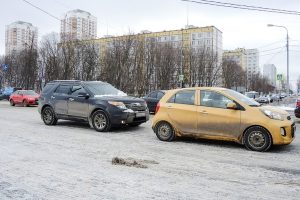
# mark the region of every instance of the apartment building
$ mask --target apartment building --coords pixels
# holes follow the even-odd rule
[[[246,49],[246,66],[247,79],[248,81],[251,80],[252,76],[256,74],[260,73],[259,62],[259,53],[258,49]]]
[[[263,67],[263,76],[267,78],[272,86],[276,87],[276,78],[277,70],[275,65],[273,64],[265,64]]]
[[[35,48],[37,48],[38,29],[31,24],[31,23],[20,21],[16,21],[6,26],[5,41],[5,51],[6,55],[8,55],[14,52],[16,52],[32,46]]]
[[[225,50],[223,54],[223,59],[235,61],[236,63],[242,67],[242,69],[246,71],[247,67],[247,58],[246,49],[242,48],[238,48],[234,50]]]
[[[68,40],[66,41],[73,40],[71,41],[78,40],[84,40],[93,39],[97,38],[97,18],[90,13],[79,9],[75,9],[77,10],[72,10],[66,13],[61,21],[61,30],[60,34],[62,40]]]

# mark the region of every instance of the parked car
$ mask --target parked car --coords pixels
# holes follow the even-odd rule
[[[162,90],[156,90],[158,91],[154,91],[150,93],[144,97],[142,98],[146,101],[149,111],[150,112],[154,113],[156,109],[157,104],[162,97],[164,96],[166,91]]]
[[[296,102],[296,109],[294,111],[295,117],[300,118],[300,99],[297,99]]]
[[[31,105],[38,105],[38,102],[39,94],[38,94],[32,90],[18,90],[11,94],[10,98],[9,96],[9,101],[11,106],[15,106],[17,104],[22,104],[22,105],[27,107]]]
[[[0,95],[0,100],[7,99],[5,100],[9,100],[10,95],[14,92],[18,90],[22,90],[22,88],[18,87],[5,87],[2,92],[2,95]]]
[[[0,92],[0,100],[6,99],[5,98],[5,94],[4,96],[3,92]]]
[[[255,99],[258,103],[265,104],[269,104],[270,103],[270,99],[267,97],[260,97],[256,99]]]
[[[294,140],[295,124],[288,112],[272,106],[262,106],[255,101],[235,91],[223,88],[205,87],[198,87],[196,88],[187,88],[171,90],[166,93],[157,106],[157,112],[152,121],[152,128],[160,140],[165,141],[171,141],[180,136],[190,136],[200,138],[233,141],[245,145],[248,149],[256,151],[267,151],[273,145],[284,145],[289,144]]]
[[[47,125],[55,125],[59,119],[63,119],[77,121],[77,120],[89,122],[90,126],[94,128],[97,131],[109,131],[111,127],[123,125],[137,126],[149,120],[149,113],[146,102],[142,98],[131,97],[107,83],[99,81],[52,81],[45,86],[40,97],[39,112],[43,121]]]

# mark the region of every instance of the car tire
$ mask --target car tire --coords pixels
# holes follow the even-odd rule
[[[255,151],[263,152],[269,150],[272,145],[272,138],[271,136],[265,128],[258,126],[253,126],[246,131],[243,138],[245,147],[250,150]]]
[[[105,132],[110,130],[111,126],[110,120],[105,112],[101,110],[96,110],[92,115],[92,124],[95,130],[99,132]]]
[[[53,109],[49,106],[48,106],[43,109],[41,114],[42,116],[43,121],[45,124],[50,126],[51,125],[55,125],[57,124],[57,120],[58,120]]]
[[[29,105],[27,101],[25,100],[24,99],[22,103],[23,107],[28,107]]]
[[[15,104],[13,100],[11,98],[10,103],[11,106],[15,106]]]
[[[161,122],[160,122],[156,125],[155,130],[156,136],[162,141],[167,141],[169,142],[174,140],[175,138],[175,132],[173,128],[168,122],[163,121]]]

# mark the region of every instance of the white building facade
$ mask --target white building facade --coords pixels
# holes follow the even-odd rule
[[[97,18],[92,15],[88,12],[78,9],[74,10],[72,10],[66,13],[61,21],[61,40],[82,40],[93,39],[97,38]]]
[[[263,76],[267,78],[268,79],[270,84],[275,87],[276,87],[276,78],[277,70],[275,65],[273,64],[265,64],[263,67]]]
[[[246,49],[246,66],[247,79],[248,81],[251,80],[252,76],[259,73],[260,72],[259,61],[259,53],[258,49]]]
[[[38,31],[37,27],[35,27],[30,23],[21,21],[17,21],[7,26],[6,25],[5,42],[5,51],[6,55],[8,55],[14,52],[20,51],[26,48],[32,47],[37,48],[38,32]]]

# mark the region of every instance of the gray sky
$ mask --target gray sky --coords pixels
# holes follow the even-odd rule
[[[98,37],[108,34],[111,35],[121,35],[130,32],[138,33],[142,30],[158,31],[184,28],[187,23],[187,16],[190,25],[201,26],[207,26],[214,25],[223,32],[223,46],[224,50],[240,47],[247,48],[258,48],[261,52],[260,66],[266,63],[271,63],[275,64],[279,73],[286,73],[286,56],[285,45],[286,33],[284,29],[267,27],[268,22],[278,25],[283,25],[288,28],[291,42],[290,53],[290,81],[294,85],[300,73],[300,16],[268,13],[217,7],[206,5],[188,3],[177,0],[128,0],[124,1],[118,0],[34,0],[27,0],[32,3],[46,10],[52,14],[60,18],[66,11],[78,8],[89,12],[98,18]],[[38,27],[39,31],[39,38],[45,34],[52,32],[59,32],[60,26],[59,21],[32,7],[21,0],[1,0],[0,25],[0,54],[4,54],[5,48],[5,25],[6,25],[18,20],[29,22]],[[218,0],[224,2],[228,2],[289,10],[300,11],[300,0]]]

